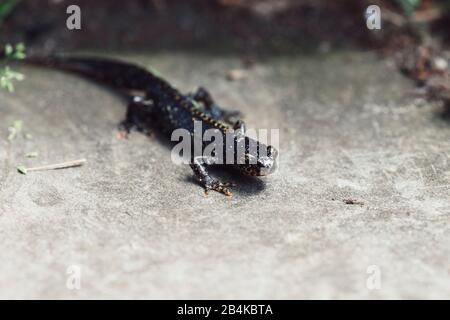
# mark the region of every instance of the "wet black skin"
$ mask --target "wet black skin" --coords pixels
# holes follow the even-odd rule
[[[148,127],[147,122],[151,122],[153,126],[169,139],[175,129],[183,128],[189,131],[193,137],[194,127],[194,120],[201,121],[203,131],[210,129],[218,129],[223,136],[227,133],[233,133],[234,143],[244,143],[245,149],[239,160],[236,150],[234,154],[237,164],[221,164],[231,166],[246,175],[261,176],[272,173],[276,166],[277,150],[271,146],[266,146],[245,136],[245,126],[243,122],[234,120],[240,112],[227,111],[219,107],[205,89],[200,88],[194,93],[183,95],[166,81],[147,70],[136,65],[110,59],[98,58],[56,57],[48,57],[44,58],[27,58],[26,62],[37,65],[60,69],[82,75],[128,94],[130,98],[126,119],[121,126],[128,131],[133,128],[142,129]],[[192,157],[189,163],[196,178],[206,191],[213,190],[231,196],[229,188],[233,184],[220,182],[208,173],[207,166],[214,164],[214,159],[210,157]],[[257,146],[256,152],[248,150],[250,144]],[[224,145],[224,155],[227,149]],[[210,143],[204,143],[204,147]]]

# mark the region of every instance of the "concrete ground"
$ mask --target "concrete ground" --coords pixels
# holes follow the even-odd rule
[[[0,190],[0,298],[182,298],[186,299],[259,298],[267,299],[336,298],[450,298],[450,121],[442,116],[438,107],[409,98],[413,86],[391,67],[371,54],[346,52],[309,56],[292,55],[263,59],[247,72],[247,79],[231,82],[226,79],[227,70],[242,67],[238,57],[181,53],[133,54],[121,58],[155,68],[184,92],[202,84],[210,90],[221,105],[244,111],[249,128],[280,128],[280,166],[275,175],[259,180],[233,178],[239,184],[232,198],[213,193],[206,197],[200,187],[192,182],[190,168],[170,162],[170,150],[155,138],[133,133],[128,140],[117,139],[116,124],[123,119],[126,102],[111,91],[75,76],[53,71],[24,67],[20,69],[27,77],[12,95],[1,90]],[[20,175],[16,170],[17,164],[31,166],[83,158],[89,160],[84,167]],[[18,137],[10,142],[6,139],[8,126],[18,119],[23,120],[23,131],[33,135],[32,139]],[[39,151],[38,158],[26,158],[25,153]],[[345,199],[354,199],[363,204],[345,204]],[[75,288],[79,270],[81,288]]]

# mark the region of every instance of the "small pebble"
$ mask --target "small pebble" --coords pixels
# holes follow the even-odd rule
[[[227,74],[227,79],[230,81],[234,81],[241,80],[247,78],[247,73],[245,70],[241,69],[231,69]]]
[[[448,62],[443,58],[442,58],[439,57],[434,59],[434,65],[437,70],[441,71],[445,71],[448,67]]]

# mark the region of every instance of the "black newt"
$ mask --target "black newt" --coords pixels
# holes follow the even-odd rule
[[[25,62],[30,64],[54,68],[75,73],[109,86],[117,90],[125,91],[130,99],[125,120],[121,125],[127,132],[132,128],[140,130],[148,126],[148,121],[163,134],[170,139],[174,130],[182,128],[188,131],[190,135],[194,138],[194,120],[201,121],[202,135],[208,128],[219,132],[225,142],[226,134],[232,134],[232,145],[223,143],[223,156],[228,150],[232,150],[233,161],[230,165],[228,161],[217,162],[215,151],[209,157],[202,154],[191,156],[189,162],[196,178],[206,191],[213,190],[231,196],[229,188],[234,184],[221,182],[210,175],[207,169],[209,165],[217,164],[229,166],[247,175],[262,176],[272,173],[276,166],[276,160],[278,152],[274,147],[265,145],[245,136],[245,125],[243,121],[235,119],[241,112],[223,110],[217,105],[208,92],[203,88],[199,88],[195,93],[182,94],[165,80],[151,72],[137,65],[107,58],[53,56],[39,58],[35,57],[25,58]],[[210,143],[202,141],[203,150]],[[241,147],[242,152],[237,151],[239,142]]]

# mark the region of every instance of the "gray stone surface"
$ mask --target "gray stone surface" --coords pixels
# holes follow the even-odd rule
[[[370,54],[344,52],[313,57],[292,55],[265,59],[248,72],[248,79],[229,83],[224,76],[227,70],[240,67],[239,58],[179,53],[129,55],[124,58],[154,67],[185,92],[201,84],[208,87],[222,105],[243,110],[250,128],[281,128],[280,165],[277,173],[260,181],[242,180],[231,199],[219,194],[204,196],[202,190],[190,180],[191,173],[188,167],[174,165],[170,160],[170,150],[156,139],[133,133],[128,140],[117,140],[116,125],[124,116],[126,102],[110,91],[75,76],[41,69],[21,68],[27,77],[14,94],[0,92],[0,113],[2,137],[0,141],[0,298],[420,298],[450,298],[450,185],[450,122],[439,115],[439,107],[415,101],[407,95],[413,86],[393,69]],[[37,165],[81,158],[89,159],[85,167],[20,175],[14,170],[18,164]],[[19,138],[7,143],[7,128],[15,119],[23,119],[25,131],[34,135],[32,140]],[[67,290],[67,268],[73,264],[81,267],[81,290]],[[367,267],[377,265],[381,272],[381,289],[367,289]],[[365,205],[348,205],[343,202],[347,197],[363,201]],[[23,154],[38,150],[39,158],[27,159]]]

